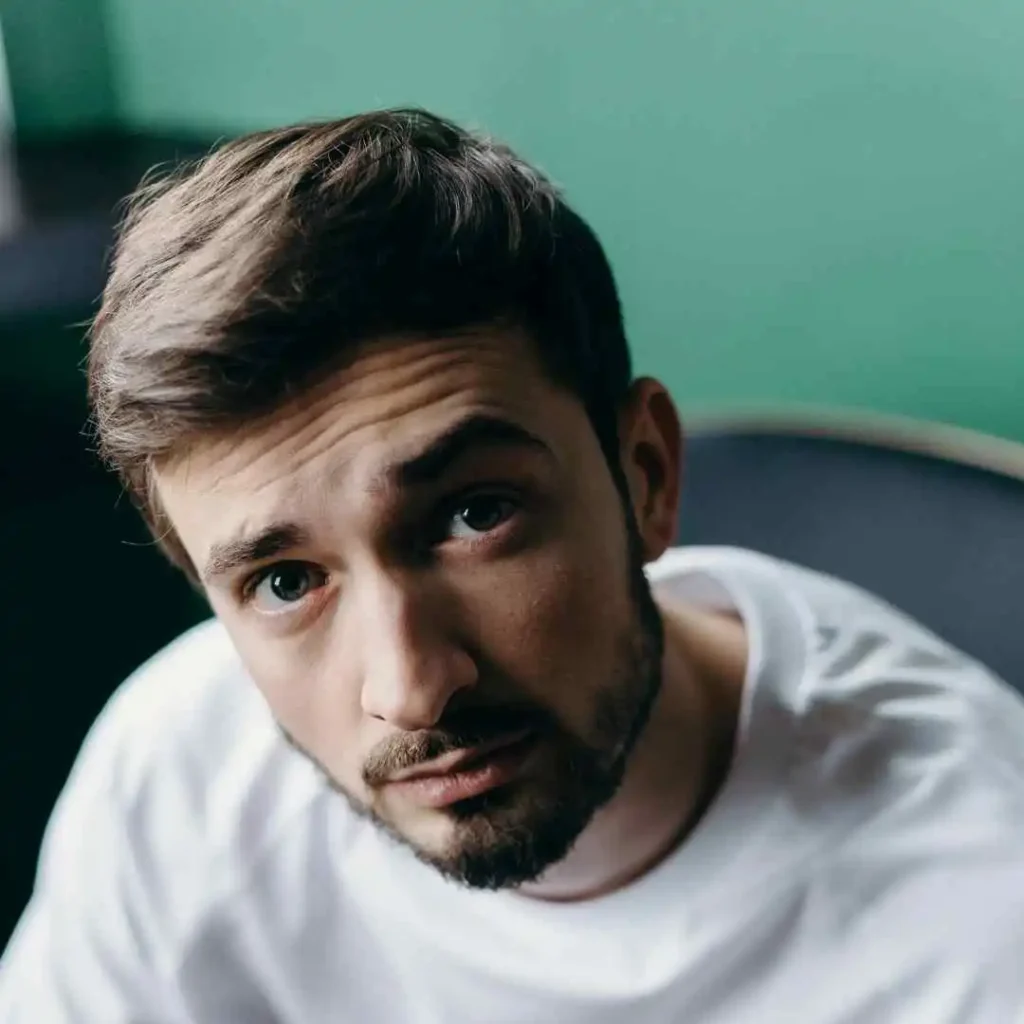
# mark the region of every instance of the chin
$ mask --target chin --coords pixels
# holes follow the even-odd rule
[[[511,888],[536,880],[545,870],[565,857],[593,814],[595,807],[551,798],[550,791],[523,784],[501,788],[434,812],[436,820],[397,836],[418,858],[450,880],[472,888],[493,890]]]

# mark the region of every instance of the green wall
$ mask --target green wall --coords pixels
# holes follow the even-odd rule
[[[110,124],[117,115],[106,32],[106,14],[102,0],[0,0],[0,22],[18,128],[23,135],[38,136]]]
[[[639,368],[664,376],[687,407],[826,401],[912,414],[1024,438],[1024,186],[1024,7],[1019,0],[564,0],[376,0],[372,4],[319,0],[104,0],[113,85],[120,117],[131,126],[201,128],[220,133],[385,104],[417,103],[479,125],[507,138],[560,181],[606,242],[621,281]]]

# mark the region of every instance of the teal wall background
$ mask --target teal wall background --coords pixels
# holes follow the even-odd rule
[[[117,104],[113,88],[111,55],[106,34],[107,13],[102,0],[0,0],[0,23],[19,130],[28,135],[46,135],[111,123],[117,116]]]
[[[804,402],[860,406],[947,421],[1024,439],[1024,6],[1017,0],[759,0],[433,0],[342,4],[332,0],[18,0],[18,4],[101,12],[101,29],[86,37],[105,55],[107,78],[81,72],[92,85],[80,102],[83,121],[100,111],[133,128],[200,129],[218,134],[385,104],[422,104],[505,137],[559,180],[608,245],[622,288],[639,369],[666,378],[686,409]]]

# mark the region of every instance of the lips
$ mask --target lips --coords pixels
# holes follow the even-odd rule
[[[453,752],[408,770],[388,781],[387,789],[422,807],[441,808],[482,794],[514,780],[536,746],[537,734],[531,730],[521,730],[481,745]]]
[[[489,755],[526,737],[531,730],[523,729],[475,746],[453,751],[395,774],[388,781],[393,784],[412,780],[445,775],[465,769]]]

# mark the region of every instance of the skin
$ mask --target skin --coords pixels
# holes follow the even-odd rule
[[[159,499],[203,580],[209,600],[285,733],[353,804],[431,861],[442,863],[463,844],[480,843],[504,812],[486,806],[474,816],[419,805],[385,780],[457,745],[463,733],[536,713],[555,730],[526,765],[509,798],[524,822],[562,782],[557,735],[600,748],[596,709],[607,693],[640,693],[634,654],[643,650],[634,575],[639,562],[658,558],[672,542],[678,513],[682,438],[673,403],[660,383],[638,380],[620,416],[620,458],[634,524],[632,561],[625,504],[580,401],[546,377],[525,335],[497,326],[433,339],[387,338],[364,347],[343,370],[265,420],[231,436],[203,438],[154,474]],[[569,836],[556,861],[516,879],[524,895],[563,900],[587,898],[615,889],[649,868],[679,842],[721,782],[732,743],[746,657],[744,630],[736,620],[661,601],[652,607],[665,641],[653,667],[651,698],[613,794]],[[395,471],[473,418],[487,423],[447,458]],[[230,566],[242,540],[281,522],[297,528],[265,539],[255,561]],[[530,433],[529,443],[494,428],[496,422]]]

